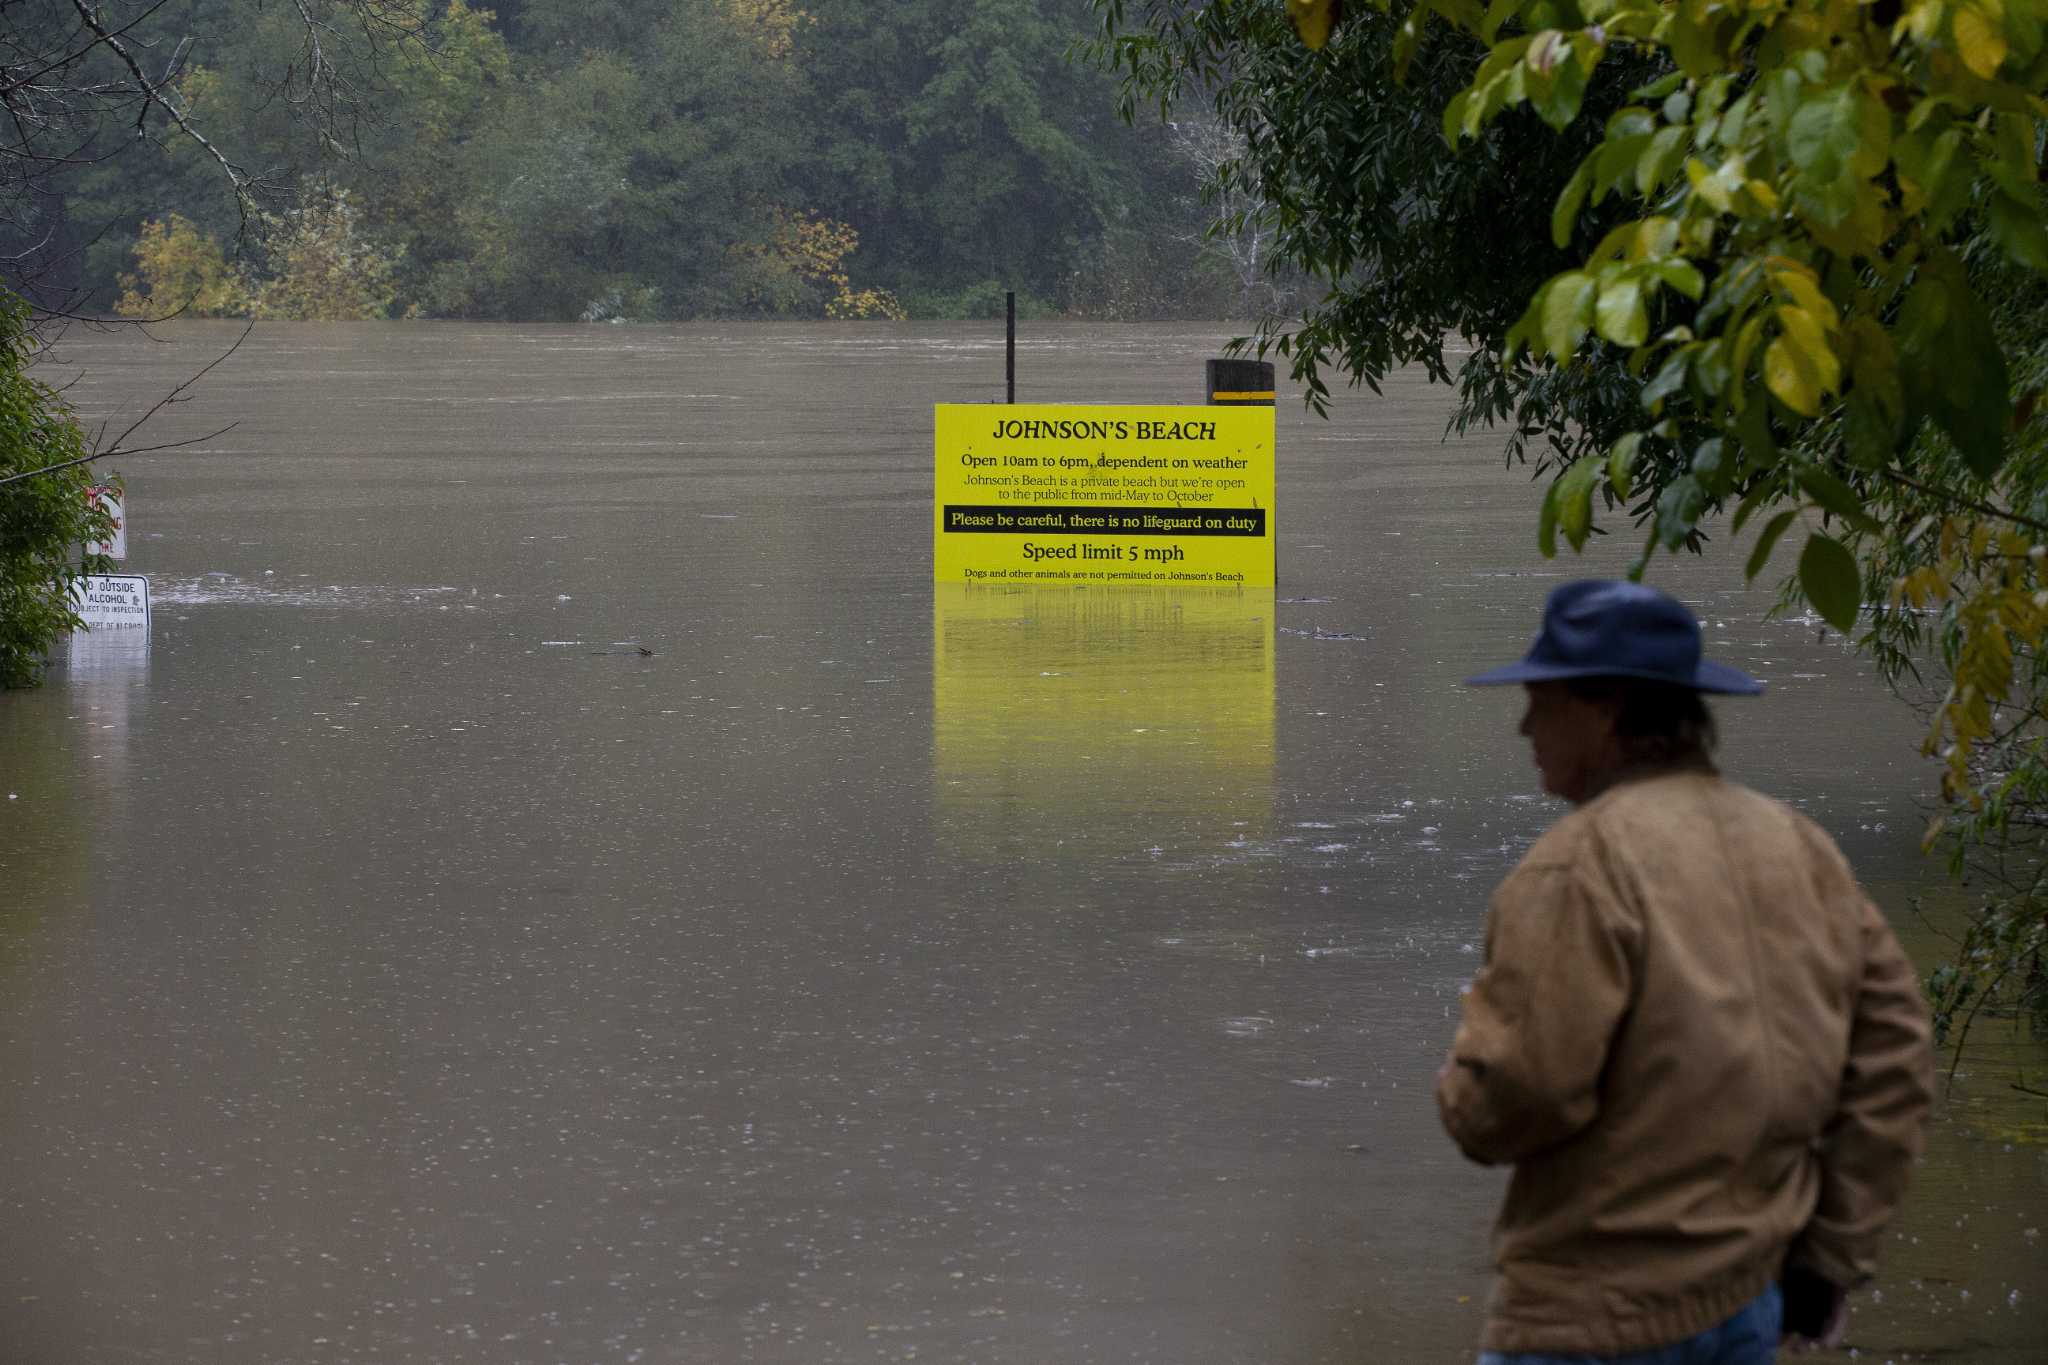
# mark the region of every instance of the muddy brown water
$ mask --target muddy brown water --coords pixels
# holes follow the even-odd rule
[[[146,651],[91,641],[40,692],[0,697],[0,1355],[12,1362],[1454,1362],[1471,1358],[1499,1175],[1466,1165],[1438,1131],[1429,1086],[1476,955],[1485,892],[1559,809],[1538,796],[1511,697],[1454,683],[1521,650],[1558,576],[1618,568],[1634,547],[1625,529],[1577,565],[1537,556],[1531,487],[1487,439],[1443,444],[1446,395],[1407,374],[1320,421],[1282,401],[1276,596],[935,592],[929,581],[931,405],[1001,397],[1001,330],[971,325],[640,328],[266,325],[151,431],[201,444],[130,460],[130,571],[151,576],[155,614]],[[1945,1103],[1881,1283],[1852,1319],[1860,1360],[2038,1360],[2048,1294],[2048,1150],[2013,1074],[2048,1080],[2048,1052],[1998,1024]],[[1915,851],[1927,782],[1915,718],[1810,620],[1775,621],[1728,550],[1656,572],[1703,612],[1712,653],[1770,679],[1765,699],[1721,707],[1728,769],[1803,806],[1833,832],[1926,961],[1942,949],[1910,907],[1941,880]],[[1025,401],[1194,402],[1224,328],[1030,326],[1019,352]],[[196,323],[146,338],[73,331],[47,371],[93,419],[130,417],[225,348],[235,329]]]

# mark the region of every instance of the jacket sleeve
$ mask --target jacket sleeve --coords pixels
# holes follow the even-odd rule
[[[1817,1210],[1791,1250],[1789,1262],[1818,1273],[1840,1287],[1853,1287],[1874,1275],[1880,1236],[1902,1198],[1911,1167],[1922,1149],[1933,1084],[1931,1028],[1913,968],[1876,906],[1862,904],[1863,969],[1835,1115],[1818,1140],[1822,1179]]]
[[[1630,1004],[1633,988],[1633,937],[1612,897],[1567,866],[1518,869],[1496,893],[1489,911],[1487,959],[1464,997],[1462,1020],[1438,1083],[1437,1098],[1444,1127],[1465,1154],[1481,1164],[1514,1163],[1566,1139],[1589,1124],[1598,1113],[1600,1080],[1613,1036]]]

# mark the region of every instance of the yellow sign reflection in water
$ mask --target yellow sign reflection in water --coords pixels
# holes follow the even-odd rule
[[[935,587],[934,664],[935,769],[942,812],[954,826],[952,845],[986,847],[994,856],[1148,836],[1162,814],[1191,814],[1259,833],[1269,815],[1274,756],[1274,603],[1270,591],[1138,587],[939,585]]]

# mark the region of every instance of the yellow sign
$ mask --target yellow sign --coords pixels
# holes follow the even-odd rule
[[[935,410],[935,581],[992,584],[1078,584],[1271,588],[1274,583],[1274,409],[1259,407],[1016,405],[939,405]]]

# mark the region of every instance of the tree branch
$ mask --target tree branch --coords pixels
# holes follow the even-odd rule
[[[43,76],[70,66],[83,59],[94,47],[130,32],[168,4],[169,0],[159,0],[111,34],[101,33],[96,27],[93,41],[74,51],[53,59],[40,68],[0,87],[0,100],[4,100],[17,90],[30,85]]]
[[[110,32],[101,25],[93,8],[84,0],[71,0],[83,21],[127,66],[146,102],[138,120],[138,133],[142,128],[150,104],[162,108],[179,129],[212,156],[229,177],[246,218],[251,182],[246,174],[226,157],[209,139],[187,120],[183,112],[164,96],[161,86],[148,77],[116,34]]]
[[[213,439],[238,426],[237,421],[207,434],[183,440],[136,448],[112,448],[74,459],[17,473],[0,478],[0,487],[6,485],[103,459],[151,453],[193,445]]]
[[[2047,534],[2048,524],[1998,507],[1992,504],[1933,487],[1889,468],[1879,471],[1882,477],[1928,496],[1946,501],[1956,506]]]
[[[256,325],[252,319],[228,349],[199,371],[176,386],[119,435],[105,454],[119,453],[121,444],[165,406],[182,400],[180,396],[236,352]]]
[[[208,434],[184,440],[137,448],[124,448],[122,443],[166,406],[184,400],[181,396],[237,351],[256,324],[251,321],[228,349],[200,370],[183,381],[155,403],[108,445],[86,456],[0,477],[0,487],[31,478],[102,459],[150,453],[192,445],[213,439],[238,425],[233,423]]]

